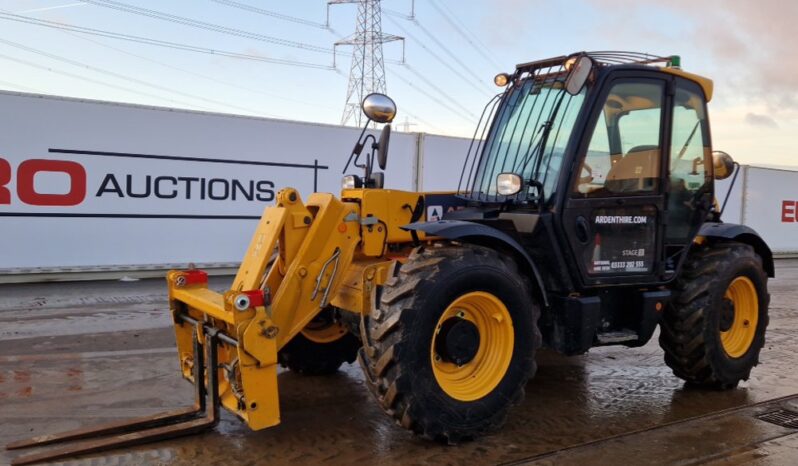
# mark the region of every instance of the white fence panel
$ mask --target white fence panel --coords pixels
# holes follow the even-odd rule
[[[744,181],[743,217],[742,222],[756,230],[776,254],[798,253],[798,171],[783,170],[755,167],[748,167]]]
[[[419,188],[424,191],[456,191],[464,163],[471,141],[470,139],[431,135],[424,135],[420,158],[422,170],[420,178],[421,182]]]
[[[163,109],[0,92],[0,245],[0,269],[71,268],[166,264],[237,262],[242,256],[258,217],[282,187],[295,186],[305,196],[315,191],[339,193],[342,171],[360,130],[353,128]],[[385,186],[398,189],[414,188],[417,134],[393,134]]]

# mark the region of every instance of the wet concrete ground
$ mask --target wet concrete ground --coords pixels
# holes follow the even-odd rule
[[[655,340],[642,348],[601,348],[571,359],[545,352],[539,355],[539,374],[528,384],[526,401],[515,409],[503,431],[464,445],[445,446],[418,439],[391,422],[370,397],[358,366],[346,366],[336,377],[305,378],[286,371],[280,375],[283,424],[275,428],[254,433],[226,411],[217,429],[200,435],[66,461],[68,465],[323,464],[581,464],[798,464],[798,431],[760,421],[753,416],[780,406],[798,410],[798,401],[787,400],[777,404],[724,411],[798,393],[798,261],[778,261],[776,279],[771,281],[771,321],[761,363],[737,391],[719,392],[685,388],[663,363],[661,350]],[[179,377],[169,315],[164,310],[165,285],[161,279],[135,282],[107,282],[0,286],[0,444],[30,436],[170,410],[191,404],[192,387]],[[223,289],[229,279],[212,278],[212,288]],[[10,462],[11,452],[0,451],[0,464]]]

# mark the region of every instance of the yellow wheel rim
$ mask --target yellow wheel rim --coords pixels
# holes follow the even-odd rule
[[[324,344],[333,342],[343,337],[347,333],[347,329],[342,325],[336,322],[329,323],[322,326],[315,326],[313,322],[310,322],[301,332],[304,337],[316,343]]]
[[[733,358],[738,358],[747,353],[754,340],[758,323],[759,309],[758,295],[754,284],[749,278],[741,276],[734,279],[729,286],[724,297],[732,302],[734,306],[734,318],[729,329],[720,333],[722,345],[726,353]]]
[[[487,395],[498,386],[505,374],[512,360],[514,341],[514,331],[511,316],[503,302],[492,294],[485,292],[471,292],[461,296],[451,303],[438,320],[430,349],[431,362],[434,376],[439,385],[446,394],[455,399],[467,402],[477,400]],[[459,366],[436,353],[436,342],[445,323],[451,319],[464,319],[475,325],[479,335],[479,344],[475,354],[469,361]]]

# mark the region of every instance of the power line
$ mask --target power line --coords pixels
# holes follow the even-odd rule
[[[432,41],[445,53],[478,83],[484,84],[482,78],[474,73],[472,69],[459,58],[456,53],[453,52],[420,22],[416,17],[414,11],[409,15],[405,15],[396,11],[390,10],[385,10],[388,14],[407,20],[413,23]],[[423,44],[423,42],[415,38],[404,28],[403,30],[407,35],[418,43]]]
[[[206,53],[212,55],[229,57],[228,52],[201,48],[140,37],[124,35],[112,32],[57,23],[13,14],[0,10],[0,19],[4,19],[51,28],[65,32],[69,31],[78,33],[82,35],[90,35],[121,40],[148,45],[154,45],[179,50]],[[267,93],[257,90],[224,82],[212,77],[202,76],[207,79],[253,92],[284,100],[317,107],[318,105]],[[140,55],[81,37],[84,39],[101,46],[167,66],[174,69],[180,69],[172,65],[167,65]],[[417,116],[402,110],[416,120],[433,129],[441,130],[440,128]],[[242,54],[233,54],[232,58],[239,58],[260,61],[261,57]],[[344,74],[329,67],[324,66],[320,69],[337,71],[339,75],[344,76]],[[402,61],[386,60],[387,63],[401,65]],[[150,97],[158,97],[148,93],[136,92],[140,94]],[[82,76],[67,75],[72,77],[85,80]],[[200,76],[200,74],[186,70],[182,71]],[[112,86],[129,92],[133,91],[117,86]],[[183,105],[187,104],[177,101],[173,101]],[[4,18],[3,14],[11,17]]]
[[[475,74],[471,68],[467,65],[432,33],[417,20],[413,21],[413,23],[442,50],[467,73],[473,77],[475,81],[481,84],[484,84],[482,78]]]
[[[429,0],[431,5],[450,25],[457,32],[481,55],[494,66],[499,70],[501,67],[490,54],[490,51],[479,38],[479,36],[475,34],[463,23],[456,16],[445,3],[441,2],[442,8],[436,0]]]
[[[42,70],[84,81],[120,90],[131,93],[145,96],[159,100],[165,100],[185,107],[206,110],[211,110],[210,108],[199,106],[199,105],[152,94],[113,84],[87,77],[41,65],[6,55],[0,53],[0,58]]]
[[[397,17],[407,20],[411,21],[415,19],[414,12],[409,15],[404,14],[395,10],[387,8],[383,8],[383,11],[388,14]]]
[[[328,70],[333,70],[332,67],[310,63],[276,59],[191,45],[172,42],[91,28],[76,26],[14,14],[4,10],[0,10],[0,19],[41,26],[59,30],[114,39],[184,51],[277,64]],[[2,55],[2,58],[58,74],[136,94],[171,102],[184,106],[210,110],[209,108],[178,100],[164,97],[93,79],[14,58]],[[457,114],[461,117],[460,113],[406,79],[402,78],[408,85]],[[96,68],[98,72],[152,87],[156,85]],[[415,119],[434,129],[441,129],[423,119],[406,111],[403,111]],[[209,101],[210,100],[188,94],[180,93],[191,98]],[[77,62],[71,64],[91,69],[90,65]],[[161,90],[173,93],[179,92],[158,85]],[[401,62],[390,60],[385,61],[392,64],[401,64]],[[225,103],[210,101],[218,105],[232,106]],[[61,57],[50,56],[54,59],[68,60]],[[248,109],[244,110],[248,112],[258,113]],[[92,4],[92,0],[82,0]],[[330,49],[322,49],[331,53]]]
[[[31,13],[48,11],[58,9],[69,8],[77,6],[85,6],[85,4],[79,2],[75,3],[65,4],[53,6],[34,8],[21,11],[18,11],[18,13]]]
[[[216,83],[248,92],[260,94],[272,98],[314,107],[319,108],[318,103],[312,103],[286,97],[276,94],[265,92],[261,90],[233,83],[213,77],[157,60],[97,41],[75,34],[63,30],[64,33],[74,37],[117,52],[168,68],[182,72],[199,78],[208,80]],[[268,115],[276,118],[274,115]],[[325,107],[331,109],[333,107]]]
[[[265,57],[198,46],[167,41],[97,29],[71,25],[14,14],[0,9],[0,19],[24,23],[62,30],[67,30],[84,34],[104,37],[179,50],[212,55],[288,66],[327,70],[333,70],[331,66],[313,63]]]
[[[466,107],[459,103],[459,100],[452,97],[444,90],[439,87],[422,73],[416,70],[410,64],[403,66],[415,76],[426,84],[444,98],[459,108],[463,112],[476,119],[476,115]]]
[[[439,105],[445,108],[460,118],[472,124],[474,123],[474,121],[462,115],[462,112],[449,105],[449,104],[441,100],[436,96],[419,87],[410,80],[398,73],[393,74],[410,87],[422,94]]]
[[[267,16],[286,21],[322,29],[328,29],[328,26],[322,23],[315,22],[301,18],[288,15],[242,3],[230,0],[210,0],[213,2],[239,9],[262,15]]]
[[[0,39],[0,43],[55,60],[75,66],[87,69],[97,73],[104,74],[119,79],[189,98],[199,100],[216,105],[243,111],[257,115],[262,115],[259,111],[199,96],[197,96],[163,86],[127,76],[63,57],[10,41],[4,39]]]
[[[315,45],[292,41],[262,34],[192,19],[182,16],[174,15],[155,10],[135,6],[111,0],[80,0],[85,3],[152,18],[192,27],[212,31],[229,35],[251,39],[278,45],[300,49],[317,53],[334,54],[333,50]]]
[[[491,96],[485,89],[479,87],[469,80],[462,76],[461,72],[453,67],[448,61],[432,50],[422,41],[405,29],[399,22],[394,20],[389,17],[388,19],[391,23],[402,31],[405,35],[411,39],[424,50],[432,56],[436,61],[450,70],[453,74],[461,79],[472,88],[486,96]]]
[[[407,15],[391,10],[386,9],[387,14],[407,20],[413,23],[433,42],[468,74],[475,79],[476,83],[484,84],[483,78],[474,73],[470,66],[465,63],[459,58],[457,54],[453,52],[416,18],[413,5],[411,10],[411,14]],[[457,28],[457,26],[437,5],[432,4],[445,18],[453,27]],[[466,36],[458,29],[465,39],[475,47],[472,40]]]

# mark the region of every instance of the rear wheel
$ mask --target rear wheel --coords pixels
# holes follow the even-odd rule
[[[764,343],[768,317],[769,296],[767,290],[767,277],[762,266],[762,260],[749,245],[733,242],[697,247],[689,256],[681,274],[674,284],[675,300],[666,311],[661,325],[660,344],[665,352],[665,360],[677,376],[692,384],[720,388],[732,388],[737,386],[740,380],[747,380],[753,367],[758,364],[760,351]]]
[[[498,428],[504,423],[510,407],[522,400],[526,381],[536,370],[534,357],[541,340],[537,325],[540,310],[530,295],[526,281],[520,276],[513,260],[488,248],[464,245],[460,246],[439,246],[416,250],[383,287],[378,305],[362,329],[366,342],[359,357],[369,387],[386,411],[403,426],[423,436],[451,443],[473,438]]]
[[[345,326],[335,319],[333,308],[323,311],[286,345],[282,348],[278,354],[279,363],[293,371],[305,375],[327,375],[335,373],[344,362],[351,363],[355,361],[360,342],[356,336],[349,332]]]

